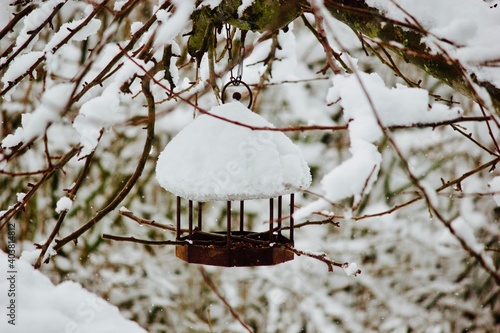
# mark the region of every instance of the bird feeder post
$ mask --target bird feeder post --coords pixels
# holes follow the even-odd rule
[[[290,194],[290,231],[289,238],[290,236],[290,241],[294,242],[294,220],[293,216],[294,212],[294,193]]]
[[[188,224],[189,239],[192,239],[193,227],[193,201],[191,200],[189,200],[188,207]]]
[[[240,202],[240,232],[243,232],[244,230],[244,202],[242,199]]]
[[[202,229],[202,207],[203,203],[202,202],[198,202],[198,215],[197,213],[198,220],[198,224],[197,226],[199,231],[203,230]]]
[[[273,238],[274,226],[273,228],[274,222],[273,224],[274,218],[274,198],[270,198],[269,201],[269,242],[271,243],[273,242]]]
[[[176,205],[176,240],[179,240],[181,237],[181,197],[179,196],[177,196]]]
[[[227,235],[227,247],[229,248],[231,245],[232,240],[231,239],[231,201],[227,201],[227,225],[226,229]]]
[[[278,240],[281,236],[282,220],[282,197],[281,194],[278,198],[278,214],[277,218],[278,232]]]

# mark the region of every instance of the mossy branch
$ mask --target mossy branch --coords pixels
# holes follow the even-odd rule
[[[492,105],[500,115],[500,88],[491,82],[478,80],[475,73],[466,71],[459,61],[451,57],[443,50],[439,53],[434,52],[423,40],[430,34],[409,14],[408,21],[397,21],[389,18],[375,8],[368,6],[364,0],[324,0],[324,6],[333,17],[346,24],[355,32],[368,40],[373,39],[377,42],[401,57],[407,62],[419,67],[432,76],[450,86],[462,94],[484,106],[487,104],[476,90],[474,83],[486,89],[491,98]],[[189,45],[191,55],[200,58],[207,50],[207,34],[211,34],[214,28],[224,23],[229,23],[242,30],[265,31],[272,31],[283,27],[304,13],[311,10],[310,1],[300,0],[257,0],[239,16],[237,12],[242,0],[223,0],[217,8],[211,10],[207,7],[201,7],[193,15],[193,24],[195,28],[192,32]]]
[[[433,52],[427,44],[422,41],[429,33],[416,22],[412,23],[395,21],[386,17],[376,9],[368,6],[364,0],[324,0],[324,5],[334,18],[346,24],[358,34],[362,34],[370,38],[375,38],[384,43],[384,46],[400,56],[408,62],[422,69],[432,76],[447,84],[464,95],[484,106],[484,102],[474,88],[473,83],[485,88],[491,98],[492,104],[498,114],[500,114],[500,89],[490,82],[486,81],[479,81],[474,73],[467,73],[458,61],[448,56],[446,52],[438,53]]]

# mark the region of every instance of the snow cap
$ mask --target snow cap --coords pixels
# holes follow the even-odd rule
[[[255,130],[227,121],[228,120],[255,127],[275,127],[239,102],[233,102],[212,108],[210,113],[223,119],[204,114],[199,116],[172,139],[160,155],[156,168],[156,178],[162,187],[176,195],[190,200],[199,201],[263,199],[295,192],[308,187],[311,182],[310,170],[299,148],[286,136],[282,132],[276,131]]]

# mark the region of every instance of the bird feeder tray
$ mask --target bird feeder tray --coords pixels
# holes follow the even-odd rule
[[[254,233],[246,231],[237,231],[232,233],[231,245],[227,244],[225,232],[211,233],[200,233],[194,232],[188,241],[188,236],[183,237],[179,240],[186,240],[186,245],[176,245],[176,256],[181,259],[189,263],[229,267],[258,266],[264,266],[280,264],[294,259],[294,253],[287,248],[287,245],[293,246],[293,242],[282,235],[275,235],[274,243],[269,242],[268,233],[262,233],[256,238],[257,242],[253,242],[244,239]]]

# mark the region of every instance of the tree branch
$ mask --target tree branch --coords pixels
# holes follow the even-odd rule
[[[57,245],[53,248],[56,252],[61,249],[64,245],[73,240],[76,241],[78,237],[94,226],[96,224],[111,211],[116,208],[119,204],[128,194],[141,175],[146,163],[148,157],[150,153],[154,136],[155,112],[155,105],[154,98],[149,88],[150,80],[148,75],[145,75],[142,82],[142,90],[147,102],[148,108],[148,118],[147,135],[142,153],[135,171],[115,198],[110,201],[102,210],[98,211],[94,217],[83,226],[61,240],[56,240]]]
[[[333,17],[346,24],[357,33],[385,42],[385,46],[409,62],[424,70],[429,74],[449,85],[464,95],[481,104],[483,103],[472,88],[469,80],[486,89],[490,96],[496,112],[500,114],[500,89],[490,82],[486,81],[479,81],[473,72],[464,80],[464,69],[459,63],[442,53],[435,54],[422,40],[428,33],[415,23],[400,22],[387,18],[375,8],[368,6],[364,0],[324,0],[324,5]]]

